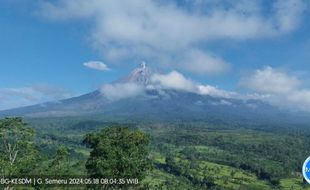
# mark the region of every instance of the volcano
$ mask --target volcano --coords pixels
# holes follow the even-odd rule
[[[151,120],[185,120],[194,121],[198,120],[211,121],[221,120],[226,121],[248,121],[252,122],[267,121],[278,122],[296,120],[300,121],[300,114],[290,112],[271,105],[263,101],[255,99],[243,99],[205,95],[190,91],[160,87],[152,81],[153,71],[143,63],[139,67],[133,70],[129,75],[115,81],[113,83],[104,85],[103,89],[98,89],[92,92],[80,96],[62,100],[7,110],[0,112],[0,117],[15,116],[19,116],[35,118],[79,116],[93,116],[93,115],[105,117]],[[111,98],[109,94],[113,93],[117,94],[117,98]]]

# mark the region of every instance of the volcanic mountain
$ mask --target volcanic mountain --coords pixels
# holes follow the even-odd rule
[[[150,120],[186,120],[195,121],[199,120],[214,121],[220,120],[231,121],[248,121],[252,122],[263,121],[287,121],[292,119],[297,121],[296,114],[280,109],[260,100],[225,97],[200,94],[190,90],[167,88],[160,85],[152,80],[154,75],[144,62],[139,67],[135,69],[128,75],[110,84],[103,85],[102,88],[81,96],[71,98],[53,102],[48,102],[40,104],[7,110],[0,112],[0,117],[7,116],[42,117],[90,116],[94,115],[105,117],[136,119]]]

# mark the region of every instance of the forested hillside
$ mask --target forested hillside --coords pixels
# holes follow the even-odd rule
[[[180,122],[166,123],[148,123],[122,122],[118,124],[96,119],[86,120],[82,118],[62,118],[31,120],[26,121],[19,118],[1,119],[1,176],[17,175],[72,176],[119,178],[139,178],[139,184],[124,186],[107,186],[103,188],[118,189],[248,189],[307,189],[307,185],[303,183],[301,172],[302,163],[310,153],[310,147],[305,145],[310,144],[309,133],[305,126],[291,127],[280,126],[276,127],[234,124],[229,125],[213,124],[201,122],[184,123]],[[74,189],[98,188],[98,186],[70,186]],[[48,185],[42,186],[26,186],[30,189],[48,189]],[[63,189],[63,186],[53,186],[54,189]],[[25,189],[20,186],[16,189]]]

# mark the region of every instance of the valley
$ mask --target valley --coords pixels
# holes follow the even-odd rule
[[[309,143],[309,131],[301,128],[294,128],[282,126],[282,128],[273,128],[269,126],[241,125],[222,125],[203,122],[176,122],[166,123],[127,122],[119,121],[124,125],[135,130],[143,131],[151,136],[150,157],[153,163],[153,167],[143,181],[144,188],[151,189],[297,189],[304,189],[308,186],[302,182],[301,167],[304,160],[310,152],[309,146],[303,146]],[[52,119],[38,119],[29,121],[37,131],[38,144],[47,155],[54,155],[58,146],[64,145],[70,149],[70,166],[79,163],[83,163],[89,154],[89,150],[81,144],[84,135],[111,125],[116,122],[107,122],[99,119],[87,120],[80,118],[56,118]],[[74,175],[85,175],[85,169],[81,164],[79,168],[71,169]]]

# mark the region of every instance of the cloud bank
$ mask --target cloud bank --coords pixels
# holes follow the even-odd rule
[[[108,59],[112,62],[121,62],[130,59],[140,59],[177,69],[185,70],[193,73],[204,74],[219,74],[229,70],[229,64],[222,58],[213,54],[201,47],[205,44],[211,41],[222,40],[246,40],[266,38],[270,38],[287,34],[295,30],[298,26],[303,12],[305,8],[305,3],[301,0],[286,0],[268,1],[269,6],[262,6],[263,2],[259,0],[248,1],[242,0],[237,0],[232,2],[224,0],[214,1],[202,1],[198,0],[188,1],[184,1],[187,7],[179,5],[176,1],[134,0],[87,0],[89,1],[81,0],[57,0],[52,2],[43,1],[39,11],[42,16],[49,19],[58,21],[81,20],[85,22],[91,23],[89,37],[92,42],[92,46],[103,54],[104,58]],[[265,7],[270,7],[266,10],[265,11]]]
[[[230,98],[247,100],[250,99],[257,99],[268,102],[276,106],[298,110],[310,111],[310,89],[302,88],[303,81],[301,81],[298,77],[283,71],[268,66],[261,69],[258,69],[250,75],[243,77],[240,81],[240,85],[253,91],[253,93],[243,94],[232,91],[227,91],[214,86],[198,83],[186,77],[181,73],[177,71],[172,71],[165,74],[155,73],[150,76],[149,84],[144,85],[131,82],[126,82],[107,84],[103,85],[100,89],[101,93],[110,101],[117,101],[123,99],[141,95],[145,95],[145,90],[152,89],[156,89],[160,92],[164,93],[163,89],[168,89],[179,90],[204,95],[222,98]],[[27,87],[17,88],[4,88],[0,89],[0,111],[14,107],[26,106],[51,101],[55,101],[67,98],[72,97],[72,94],[66,90],[62,88],[45,84],[40,84]],[[222,100],[219,102],[215,102],[214,105],[232,105],[228,100]],[[248,104],[254,109],[254,105]]]
[[[302,88],[302,81],[295,76],[282,71],[280,71],[269,66],[265,67],[266,68],[256,70],[253,74],[243,78],[240,81],[240,85],[250,89],[256,92],[263,94],[268,97],[266,100],[273,104],[278,106],[287,107],[295,109],[301,109],[309,112],[310,106],[310,89]]]
[[[143,94],[144,92],[144,87],[140,85],[133,83],[117,83],[115,84],[107,84],[102,86],[100,90],[103,95],[108,99],[112,101],[116,101],[121,99],[128,98]]]
[[[51,101],[55,101],[71,97],[72,93],[60,87],[50,85],[46,84],[37,84],[39,85],[27,86],[29,87],[13,88],[0,88],[0,110],[3,110],[12,108],[16,107],[27,106],[41,103]]]
[[[210,53],[206,53],[202,51],[195,49],[196,50],[192,49],[185,53],[183,58],[179,63],[183,64],[182,68],[193,73],[200,74],[206,74],[210,75],[224,73],[230,69],[230,64],[225,61],[221,58]]]
[[[182,74],[176,71],[172,71],[168,73],[164,74],[155,73],[151,75],[149,83],[146,85],[140,85],[133,83],[123,83],[109,84],[105,85],[101,88],[101,92],[110,100],[119,100],[125,98],[141,95],[145,95],[145,90],[150,89],[155,89],[160,91],[164,89],[168,89],[177,90],[194,93],[201,95],[207,95],[220,98],[228,98],[247,100],[252,99],[261,100],[282,108],[288,108],[296,110],[300,110],[309,111],[310,107],[310,90],[308,89],[301,88],[302,82],[297,77],[268,66],[262,69],[258,69],[252,74],[242,78],[240,81],[241,86],[252,90],[253,92],[244,94],[232,91],[227,91],[214,86],[198,83],[186,77]],[[213,105],[231,105],[231,102],[225,100]],[[247,104],[254,109],[255,105]]]
[[[190,80],[186,78],[180,73],[176,71],[173,71],[167,74],[159,74],[157,73],[152,75],[151,80],[152,83],[156,86],[158,86],[162,88],[169,89],[181,90],[188,91],[195,91],[196,89],[196,87],[194,83]]]
[[[145,90],[158,90],[159,94],[160,93],[166,94],[161,90],[165,89],[182,91],[194,93],[202,95],[208,95],[216,97],[227,98],[237,98],[242,99],[253,98],[258,99],[258,96],[254,97],[255,96],[249,96],[245,95],[243,96],[235,92],[226,91],[210,85],[203,85],[193,81],[191,79],[187,78],[182,74],[176,71],[171,71],[171,72],[164,74],[157,73],[153,73],[150,77],[148,84],[144,85],[134,83],[130,82],[125,82],[110,84],[103,85],[101,88],[101,92],[108,100],[115,101],[126,98],[141,95],[145,95]]]
[[[300,82],[296,77],[292,76],[289,75],[276,70],[269,66],[267,66],[261,70],[259,69],[255,71],[254,75],[250,76],[252,77],[247,77],[241,80],[241,85],[242,85],[250,89],[263,93],[272,93],[276,94],[289,93],[295,90],[299,87],[300,83]]]

